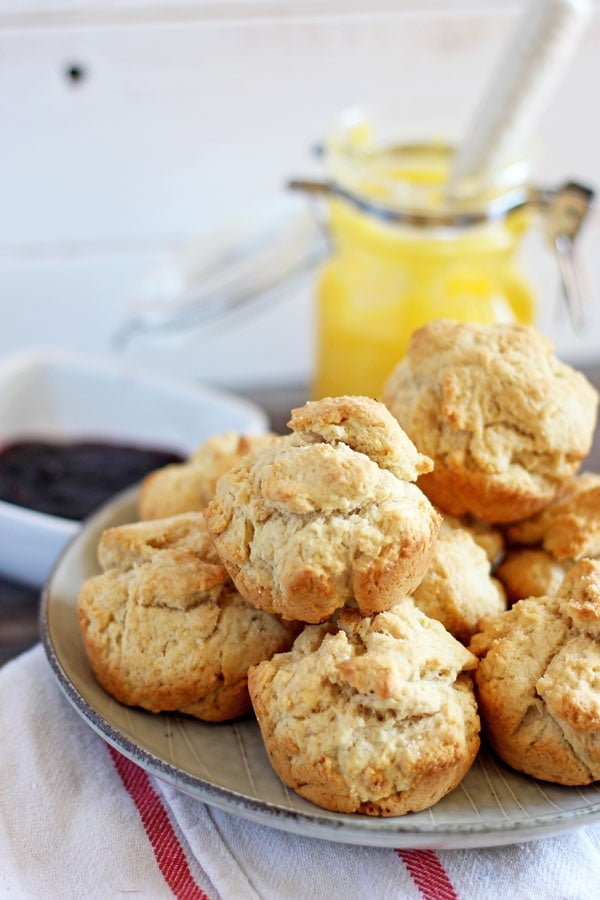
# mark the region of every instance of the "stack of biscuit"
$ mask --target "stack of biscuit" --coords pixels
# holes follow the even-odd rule
[[[482,326],[439,320],[414,333],[406,357],[387,381],[382,401],[356,396],[325,398],[291,411],[290,434],[253,437],[228,434],[209,439],[187,463],[154,472],[140,485],[138,522],[105,531],[98,548],[102,573],[84,582],[77,602],[84,644],[97,679],[117,700],[158,712],[171,708],[210,721],[224,721],[254,710],[272,767],[285,784],[324,809],[395,816],[430,807],[460,783],[478,753],[480,722],[500,757],[520,771],[568,784],[584,784],[600,775],[600,691],[593,680],[600,669],[600,560],[600,514],[596,511],[600,477],[576,474],[592,445],[598,396],[584,376],[557,360],[550,343],[532,327],[504,325]],[[517,588],[507,573],[512,560],[531,552],[547,554],[560,578],[545,582],[542,598]],[[568,684],[556,676],[568,670]]]
[[[418,446],[434,460],[434,470],[419,481],[423,489],[442,510],[455,515],[470,515],[500,527],[507,548],[494,574],[503,583],[511,610],[482,620],[468,645],[480,660],[475,675],[478,706],[486,736],[499,756],[514,769],[539,778],[567,785],[586,784],[600,777],[600,560],[600,478],[594,474],[576,474],[591,447],[597,416],[598,393],[583,375],[556,359],[551,343],[535,329],[524,326],[480,326],[438,321],[415,333],[405,360],[398,366],[386,385],[383,399]]]

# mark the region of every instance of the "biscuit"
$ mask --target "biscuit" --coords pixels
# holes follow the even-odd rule
[[[507,539],[515,544],[540,545],[557,560],[576,560],[585,557],[600,557],[600,474],[588,472],[575,477],[567,483],[556,499],[539,514],[524,521],[519,522],[507,529]]]
[[[149,562],[160,550],[189,550],[204,562],[222,566],[212,541],[207,531],[201,514],[191,512],[159,520],[144,522],[136,522],[122,526],[111,527],[103,531],[97,550],[99,564],[103,570],[116,569],[127,571],[135,565]]]
[[[572,561],[558,561],[548,552],[540,548],[511,549],[495,571],[495,575],[504,587],[509,604],[513,604],[519,600],[530,597],[551,596],[557,592],[566,573],[573,565]]]
[[[500,614],[507,606],[505,594],[500,582],[491,575],[491,565],[484,549],[477,544],[472,534],[455,523],[443,520],[433,552],[431,561],[422,581],[411,594],[414,602],[426,615],[441,622],[454,637],[463,643],[468,643],[483,618]]]
[[[584,473],[573,478],[566,484],[555,499],[538,514],[508,527],[506,533],[509,549],[505,559],[497,569],[496,575],[504,585],[511,603],[530,596],[555,595],[564,576],[579,558],[597,558],[600,554],[600,475],[593,473]]]
[[[470,516],[464,516],[460,517],[443,514],[442,530],[451,527],[466,530],[471,536],[477,545],[484,550],[489,562],[492,566],[503,557],[505,544],[503,533],[497,528],[487,523]]]
[[[209,540],[201,513],[189,513],[175,518],[114,527],[103,533],[98,550],[104,573],[85,579],[79,593],[77,610],[85,650],[96,678],[108,693],[124,704],[142,707],[152,712],[175,710],[209,721],[223,721],[243,715],[251,709],[246,680],[248,667],[291,645],[298,629],[248,605],[233,587]]]
[[[432,553],[441,517],[413,481],[432,464],[414,448],[383,404],[365,397],[340,397],[311,402],[292,412],[290,426],[296,433],[280,438],[274,445],[248,457],[218,480],[215,498],[205,510],[205,520],[220,557],[241,594],[253,605],[290,619],[317,624],[354,599],[365,616],[389,608],[413,590],[424,575]]]
[[[290,652],[279,654],[249,670],[249,689],[269,759],[279,778],[289,787],[318,806],[342,813],[361,813],[374,816],[394,816],[430,807],[455,787],[469,770],[479,747],[479,722],[471,678],[465,671],[475,668],[476,658],[450,636],[440,624],[428,618],[407,599],[389,611],[365,618],[355,610],[344,610],[328,623],[305,627]]]
[[[540,779],[565,785],[584,785],[600,778],[600,692],[597,687],[600,668],[600,561],[583,559],[568,572],[555,596],[520,600],[512,609],[486,624],[482,632],[473,638],[470,647],[481,659],[476,675],[477,694],[480,713],[485,730],[495,751],[510,767]]]
[[[419,479],[419,484],[435,505],[450,515],[472,514],[485,521],[500,523],[517,521],[537,513],[552,500],[567,480],[572,477],[589,451],[595,429],[598,394],[582,374],[556,359],[551,342],[530,325],[479,325],[439,319],[413,332],[406,356],[389,377],[382,398],[418,449],[434,461],[434,470]]]
[[[275,434],[242,435],[229,431],[209,438],[199,446],[186,462],[170,464],[148,474],[141,482],[138,499],[138,513],[141,520],[164,518],[186,512],[202,511],[214,496],[215,484],[219,477],[247,454],[273,443],[276,439]]]

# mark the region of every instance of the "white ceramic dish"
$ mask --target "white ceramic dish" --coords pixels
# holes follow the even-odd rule
[[[264,431],[268,424],[267,416],[260,408],[232,394],[181,380],[159,376],[117,362],[111,358],[92,358],[52,349],[41,349],[15,355],[0,362],[0,446],[26,438],[77,439],[119,442],[144,447],[159,447],[187,455],[206,437],[229,429],[247,433]],[[34,587],[41,587],[62,549],[81,527],[76,521],[39,513],[0,500],[0,575]]]
[[[572,789],[539,782],[506,768],[492,755],[483,751],[461,785],[430,810],[395,818],[372,818],[356,815],[340,815],[321,810],[285,788],[270,767],[256,722],[251,716],[232,724],[211,725],[177,714],[154,715],[116,703],[95,681],[84,653],[76,615],[76,597],[83,579],[97,572],[96,549],[102,529],[135,518],[135,492],[129,491],[102,508],[88,521],[61,558],[44,591],[41,618],[42,639],[52,668],[63,692],[83,719],[113,746],[148,771],[202,801],[257,822],[298,834],[353,844],[410,848],[447,848],[492,846],[531,840],[556,834],[600,820],[600,785]]]

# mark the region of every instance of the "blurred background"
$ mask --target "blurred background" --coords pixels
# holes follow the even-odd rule
[[[119,356],[125,361],[249,392],[268,386],[303,385],[311,378],[314,350],[314,309],[311,277],[281,294],[275,303],[167,339],[138,335],[117,350],[112,339],[140,303],[141,287],[156,268],[190,244],[200,248],[239,220],[255,214],[287,194],[286,183],[291,176],[311,176],[319,167],[313,151],[341,109],[357,103],[390,110],[411,128],[428,127],[442,118],[460,129],[472,113],[484,84],[524,4],[507,0],[207,0],[164,3],[149,0],[0,0],[0,154],[2,177],[0,229],[0,358],[26,346],[51,345]],[[539,127],[536,180],[552,184],[572,178],[600,188],[600,14],[596,4],[591,24]],[[600,315],[592,315],[584,334],[574,335],[561,311],[557,266],[550,253],[535,246],[526,260],[539,291],[543,326],[554,338],[560,355],[576,364],[600,363]],[[593,210],[580,236],[578,254],[593,306],[600,313],[600,216]]]

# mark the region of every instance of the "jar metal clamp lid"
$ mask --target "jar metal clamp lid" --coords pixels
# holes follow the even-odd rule
[[[359,210],[392,224],[397,223],[416,228],[442,228],[459,229],[500,220],[513,211],[528,208],[542,212],[546,236],[558,258],[563,292],[574,331],[581,333],[586,328],[588,307],[578,274],[574,249],[576,236],[593,204],[593,189],[572,181],[556,189],[544,189],[515,184],[483,203],[442,207],[434,210],[400,205],[389,205],[334,182],[291,179],[287,185],[289,192],[238,228],[219,234],[216,246],[208,247],[203,240],[176,255],[157,272],[149,273],[146,289],[139,291],[137,308],[112,337],[115,346],[125,346],[135,335],[148,334],[165,337],[224,322],[233,316],[276,301],[317,269],[332,251],[326,225],[315,211],[292,197],[300,191],[314,198],[339,196]]]
[[[556,254],[561,278],[562,290],[573,329],[577,334],[585,330],[588,314],[588,303],[582,289],[575,253],[575,240],[592,206],[595,190],[578,182],[570,181],[556,188],[518,187],[476,208],[446,207],[441,210],[431,211],[398,208],[367,197],[348,189],[333,181],[321,181],[293,179],[287,184],[290,189],[304,192],[310,195],[337,196],[364,213],[388,222],[418,228],[448,228],[459,229],[499,220],[516,210],[529,208],[542,214],[546,239]]]

